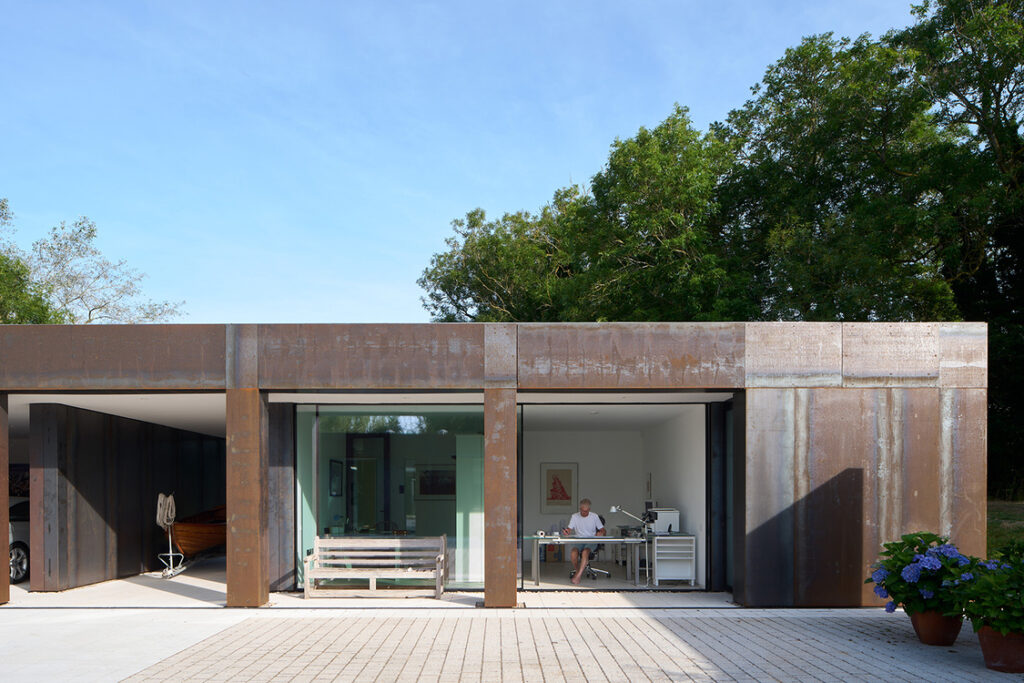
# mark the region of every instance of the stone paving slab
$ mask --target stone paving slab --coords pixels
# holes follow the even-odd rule
[[[298,616],[264,610],[132,676],[129,681],[195,680],[200,681],[583,681],[946,681],[1016,680],[1020,677],[985,670],[976,637],[966,624],[956,644],[946,649],[918,644],[906,615],[886,615],[880,610],[615,610],[591,609],[583,610],[547,609],[505,610],[340,610],[328,617],[320,613]]]

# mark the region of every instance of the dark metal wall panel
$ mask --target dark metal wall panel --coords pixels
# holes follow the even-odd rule
[[[495,388],[485,389],[484,406],[484,471],[485,579],[484,602],[486,607],[512,607],[516,605],[518,538],[517,503],[517,424],[516,393],[515,389]]]
[[[295,409],[293,404],[268,404],[269,432],[268,515],[269,571],[270,591],[294,590],[297,581],[295,542],[295,440],[294,425]]]
[[[940,370],[939,345],[939,327],[937,323],[843,323],[843,385],[849,387],[865,387],[898,386],[911,387],[938,386]]]
[[[9,546],[9,465],[10,461],[9,452],[9,431],[8,398],[6,394],[0,393],[0,548]],[[9,573],[0,572],[0,604],[8,603],[9,599]]]
[[[746,390],[746,415],[745,520],[745,539],[743,575],[743,604],[750,606],[791,606],[794,602],[794,458],[796,395],[797,389],[754,388]]]
[[[901,516],[896,534],[891,530],[882,534],[889,541],[904,533],[923,530],[939,531],[940,527],[939,500],[940,496],[940,468],[938,460],[940,433],[939,414],[939,389],[907,389],[896,392],[902,402],[902,460],[896,474],[902,479],[900,512]]]
[[[539,324],[518,325],[519,384],[520,390],[577,389],[617,389],[741,388],[745,385],[744,364],[744,323],[635,323]]]
[[[952,406],[952,419],[948,424],[952,460],[947,485],[951,485],[948,495],[951,500],[952,513],[949,534],[964,553],[986,557],[987,513],[987,389],[942,389],[943,394],[952,394],[942,402]]]
[[[135,574],[158,566],[156,552],[166,552],[166,539],[155,523],[157,492],[175,493],[179,518],[223,504],[223,486],[214,499],[205,496],[202,484],[205,472],[223,471],[224,456],[222,439],[62,405],[34,404],[30,408],[31,462],[32,590],[60,590]],[[210,462],[189,461],[183,455],[202,451],[195,444],[209,441]]]
[[[232,607],[259,607],[267,602],[269,587],[268,561],[269,553],[269,540],[267,530],[268,423],[266,399],[257,388],[242,388],[227,390],[227,571],[227,606]]]
[[[799,408],[795,411],[796,507],[794,604],[801,607],[824,606],[859,606],[872,594],[863,581],[878,543],[878,473],[892,457],[887,447],[878,448],[878,443],[890,441],[891,427],[880,423],[878,417],[887,414],[888,390],[823,389],[797,390]]]
[[[259,325],[259,386],[264,389],[452,389],[479,388],[483,386],[484,364],[484,326],[479,324],[356,324],[348,325]]]
[[[0,327],[0,388],[11,390],[125,390],[223,389],[225,380],[225,327],[221,325],[87,325],[71,326],[35,325],[8,325]]]
[[[746,323],[745,328],[745,363],[746,385],[750,387],[821,387],[840,386],[842,382],[842,323],[767,322],[763,323]]]
[[[708,588],[713,591],[721,591],[726,589],[726,534],[728,516],[726,510],[726,418],[726,405],[722,403],[713,403],[706,406],[706,427],[708,454],[707,513],[708,544],[707,577]]]
[[[732,538],[732,591],[734,600],[740,604],[746,604],[746,488],[746,392],[737,392],[733,399],[733,461],[732,472],[733,504],[731,512]]]

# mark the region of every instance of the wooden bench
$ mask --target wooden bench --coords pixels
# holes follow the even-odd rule
[[[361,594],[355,591],[317,587],[317,581],[335,579],[368,579],[370,592],[375,592],[377,579],[433,579],[436,587],[431,591],[435,598],[441,598],[449,569],[448,552],[446,536],[436,537],[361,538],[357,537],[333,538],[315,537],[313,552],[304,559],[304,592],[306,598],[322,595],[351,596]]]

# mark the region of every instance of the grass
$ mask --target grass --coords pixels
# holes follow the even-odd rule
[[[1016,502],[988,499],[988,524],[987,538],[988,556],[992,555],[993,551],[1015,540],[1024,541],[1024,502]]]

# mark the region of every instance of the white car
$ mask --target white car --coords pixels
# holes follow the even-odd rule
[[[29,499],[20,497],[10,497],[9,522],[10,578],[11,584],[20,583],[29,577],[29,540],[30,536],[29,513]]]

